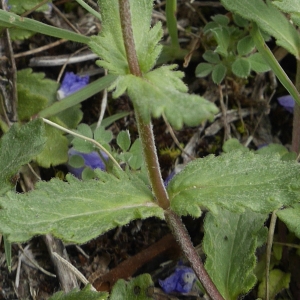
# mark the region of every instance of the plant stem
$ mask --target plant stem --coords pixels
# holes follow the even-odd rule
[[[294,113],[293,120],[292,142],[292,151],[294,151],[298,154],[297,155],[299,154],[300,140],[300,105],[295,101]],[[298,91],[300,91],[300,62],[297,58],[297,66],[296,77],[295,86]]]
[[[162,180],[161,174],[154,141],[154,136],[151,123],[150,124],[146,124],[141,117],[136,106],[135,109],[135,114],[142,147],[147,170],[152,189],[159,206],[166,210],[169,206],[169,201],[167,193]],[[142,77],[142,73],[140,69],[137,57],[131,23],[131,17],[129,0],[119,0],[119,8],[123,38],[130,72],[137,77]]]
[[[188,233],[180,218],[175,213],[168,209],[170,205],[168,195],[162,181],[154,140],[154,136],[151,124],[146,124],[139,113],[137,107],[135,107],[135,113],[145,161],[151,186],[159,206],[165,210],[165,215],[166,221],[176,239],[190,263],[200,281],[210,297],[214,300],[223,300],[223,298],[208,275],[198,254],[193,246]],[[131,22],[131,17],[129,0],[119,0],[119,8],[123,39],[130,71],[132,75],[142,77],[142,74],[139,65],[136,52]]]

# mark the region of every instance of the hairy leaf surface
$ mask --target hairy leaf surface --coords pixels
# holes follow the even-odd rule
[[[34,191],[23,194],[9,193],[4,197],[0,198],[0,206],[3,208],[0,211],[0,232],[8,236],[9,241],[16,242],[22,242],[27,240],[36,235],[40,235],[50,233],[57,237],[69,242],[80,243],[84,243],[115,227],[124,225],[135,219],[156,216],[163,219],[163,211],[152,201],[153,199],[151,192],[146,185],[135,177],[131,178],[124,173],[119,174],[119,178],[107,173],[98,171],[99,180],[80,181],[71,175],[67,175],[68,182],[64,182],[58,179],[53,179],[49,182],[39,182]]]
[[[98,64],[109,70],[111,73],[121,75],[129,74],[129,69],[126,56],[120,22],[118,0],[99,0],[99,4],[101,9],[103,24],[102,30],[99,36],[91,38],[89,45],[93,51],[102,59]],[[142,73],[148,72],[155,64],[157,58],[161,51],[161,47],[158,43],[162,37],[161,23],[157,23],[151,30],[150,28],[152,11],[153,5],[152,1],[146,0],[134,1],[136,0],[130,0],[130,4],[132,24],[135,45],[139,63]]]
[[[44,136],[44,128],[42,120],[35,120],[22,126],[18,124],[14,124],[6,134],[1,137],[0,144],[0,195],[8,191],[11,187],[10,177],[17,173],[21,166],[27,163],[37,155],[43,148],[45,144],[46,140]]]
[[[297,0],[279,0],[281,1],[276,0],[271,2],[282,11],[291,15],[291,18],[296,25],[300,26],[300,2]]]
[[[227,300],[232,300],[237,299],[239,295],[247,293],[253,287],[256,282],[256,278],[254,274],[254,270],[256,263],[256,258],[255,253],[257,246],[257,237],[264,225],[267,215],[264,215],[249,211],[241,214],[231,212],[220,208],[218,216],[211,213],[206,214],[204,227],[205,233],[203,243],[203,249],[207,256],[205,267],[223,297]],[[265,228],[265,242],[267,237],[267,231]]]
[[[233,151],[217,157],[211,156],[196,160],[187,165],[184,170],[175,176],[168,185],[167,189],[169,193],[171,204],[171,208],[180,215],[191,215],[197,217],[201,215],[201,211],[200,207],[205,207],[215,212],[217,207],[223,207],[235,212],[242,212],[247,208],[260,213],[268,213],[284,205],[289,205],[298,202],[300,198],[300,166],[294,161],[282,161],[279,155],[259,155],[249,152],[237,152]]]
[[[276,43],[286,49],[298,58],[299,58],[300,54],[300,36],[296,29],[282,13],[268,0],[266,4],[263,0],[221,0],[221,1],[225,8],[239,15],[248,20],[255,21],[262,30],[275,37]]]
[[[199,96],[195,95],[187,94],[187,88],[181,80],[183,73],[178,71],[172,71],[176,66],[173,65],[169,66],[164,66],[145,74],[143,78],[136,77],[132,75],[120,76],[113,86],[116,90],[113,95],[118,98],[127,90],[129,96],[136,106],[145,121],[150,122],[151,115],[156,118],[161,116],[164,113],[171,125],[178,129],[185,124],[189,126],[195,126],[208,119],[212,119],[214,114],[218,112],[217,107],[212,103]]]

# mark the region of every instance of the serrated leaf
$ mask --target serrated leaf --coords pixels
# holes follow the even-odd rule
[[[255,253],[257,246],[257,234],[263,228],[267,215],[263,215],[249,211],[242,214],[233,213],[226,210],[220,209],[218,215],[214,216],[212,213],[208,213],[205,218],[204,229],[203,249],[207,256],[205,264],[205,267],[219,291],[226,300],[236,300],[241,294],[245,294],[253,287],[256,282],[256,278],[254,274],[254,270],[256,263],[256,258]],[[265,233],[265,242],[267,236]]]
[[[221,0],[221,1],[225,8],[233,12],[242,16],[244,18],[256,22],[257,24],[262,30],[275,37],[276,43],[286,49],[295,56],[299,59],[300,45],[300,36],[296,29],[282,13],[269,1],[265,2],[261,0],[242,0],[238,1],[234,0]]]
[[[52,297],[49,298],[49,300],[104,300],[108,299],[108,295],[109,296],[107,292],[102,292],[92,291],[89,284],[80,291],[76,289],[75,289],[70,292],[66,294],[63,292],[59,292],[55,293]]]
[[[20,167],[25,164],[29,162],[42,150],[46,142],[43,122],[40,120],[35,120],[22,126],[15,124],[11,127],[7,133],[3,135],[0,141],[0,195],[11,189],[12,185],[10,181],[10,177],[17,173]]]
[[[9,32],[11,40],[14,41],[21,41],[27,39],[28,39],[35,34],[35,32],[19,28],[9,28]],[[2,27],[6,27],[5,25]]]
[[[251,69],[258,73],[262,73],[270,71],[271,68],[270,67],[268,63],[264,60],[263,56],[259,53],[255,53],[246,58],[250,63],[251,65]]]
[[[63,134],[63,132],[45,123],[45,134],[47,138],[47,141],[44,148],[42,152],[37,155],[36,160],[41,167],[48,168],[51,166],[55,166],[67,162],[68,158],[67,152],[69,143],[67,138]]]
[[[0,198],[0,232],[7,235],[9,242],[22,242],[28,240],[34,236],[50,233],[63,240],[75,243],[84,243],[115,227],[124,225],[135,219],[141,219],[154,216],[164,219],[163,210],[154,203],[152,194],[148,187],[135,176],[130,177],[123,172],[119,174],[120,179],[100,170],[97,174],[99,180],[80,181],[71,175],[66,175],[67,183],[57,179],[53,179],[49,182],[39,182],[36,186],[36,190],[23,194],[18,194],[11,192],[7,193],[5,197]]]
[[[300,205],[298,202],[291,207],[286,208],[282,210],[277,211],[276,213],[280,220],[284,222],[290,231],[294,233],[299,239],[300,237]]]
[[[217,157],[211,156],[196,160],[187,165],[184,170],[175,176],[169,183],[167,188],[169,195],[172,209],[179,215],[191,215],[198,218],[201,214],[201,207],[205,207],[214,212],[217,207],[223,207],[231,211],[242,212],[246,209],[250,209],[256,212],[263,213],[268,213],[285,205],[290,205],[299,201],[300,191],[300,167],[296,162],[290,161],[282,161],[279,156],[261,155],[257,155],[251,152],[238,152],[234,151]]]
[[[248,35],[239,40],[237,46],[237,50],[239,55],[246,55],[250,53],[255,47],[254,41],[250,35]]]
[[[212,79],[215,84],[220,84],[222,82],[225,77],[227,72],[227,68],[226,67],[223,63],[218,63],[214,68],[212,72]]]
[[[178,71],[171,71],[175,68],[175,64],[170,66],[164,66],[145,74],[143,78],[136,77],[132,75],[120,76],[116,83],[116,89],[114,93],[114,97],[119,97],[127,90],[129,96],[136,105],[144,121],[149,123],[151,115],[156,118],[160,117],[164,113],[169,123],[177,129],[181,128],[185,124],[189,126],[195,126],[208,119],[212,119],[214,114],[218,111],[217,107],[212,103],[199,96],[186,93],[187,88],[181,80],[183,73]]]
[[[89,45],[93,51],[102,59],[98,64],[109,70],[113,74],[123,75],[130,74],[126,56],[121,28],[118,5],[118,0],[100,0],[99,4],[101,8],[102,19],[103,21],[102,26],[103,26],[99,36],[91,38]],[[132,24],[135,45],[139,63],[142,73],[146,73],[154,66],[158,56],[161,51],[161,47],[158,43],[162,37],[161,23],[157,23],[151,30],[150,28],[153,2],[145,0],[141,1],[130,0],[130,4]]]
[[[150,275],[148,274],[142,274],[133,279],[128,282],[122,279],[117,281],[113,288],[109,299],[112,300],[149,300],[153,299],[154,289],[154,284]]]
[[[196,67],[195,74],[196,76],[202,78],[200,77],[205,77],[211,73],[214,67],[215,66],[209,63],[201,63]]]
[[[274,269],[270,271],[269,278],[269,289],[270,293],[269,295],[269,299],[275,299],[275,296],[284,289],[288,289],[290,284],[291,274],[289,273],[285,273],[280,270],[276,269]],[[262,282],[259,286],[258,291],[258,297],[263,298],[265,298],[265,277],[264,277]]]
[[[129,131],[128,130],[126,131],[121,131],[118,135],[116,140],[118,145],[122,150],[123,151],[127,151],[129,148],[131,143]]]
[[[242,78],[246,78],[249,76],[250,72],[251,66],[248,60],[244,58],[240,57],[235,60],[232,65],[232,72],[237,76]]]

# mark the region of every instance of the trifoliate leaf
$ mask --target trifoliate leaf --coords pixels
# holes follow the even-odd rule
[[[242,39],[238,41],[237,48],[238,54],[242,56],[242,55],[246,55],[250,53],[255,47],[254,41],[250,35],[243,37]]]
[[[271,69],[268,63],[264,60],[263,56],[259,53],[255,53],[246,58],[250,63],[251,65],[251,69],[258,73],[263,73],[268,71]]]
[[[220,62],[220,58],[218,54],[215,52],[211,50],[207,50],[203,55],[203,58],[208,62],[213,64],[218,63]]]
[[[129,74],[129,69],[126,56],[121,29],[118,0],[100,0],[99,3],[101,10],[103,26],[99,36],[91,38],[89,46],[102,60],[97,63],[110,71],[109,72],[120,75],[124,75]],[[139,63],[142,73],[148,72],[155,64],[157,58],[161,51],[161,46],[157,44],[162,37],[161,23],[157,23],[152,29],[150,29],[153,1],[144,0],[140,1],[130,0],[132,26],[136,50]]]
[[[270,271],[269,278],[269,299],[275,299],[276,295],[283,290],[289,288],[290,281],[291,279],[291,274],[289,273],[285,273],[278,269],[274,269]],[[265,277],[264,277],[262,282],[259,286],[258,291],[258,297],[263,298],[265,298]]]
[[[265,2],[261,0],[242,0],[238,1],[234,0],[221,0],[221,1],[225,8],[232,12],[237,14],[248,20],[254,21],[262,30],[275,37],[276,43],[286,49],[295,56],[299,59],[300,53],[300,36],[297,30],[281,12],[269,1]],[[297,2],[296,0],[292,2]],[[291,6],[293,5],[291,2]]]
[[[299,239],[300,237],[300,204],[298,203],[296,204],[295,204],[291,207],[286,208],[282,210],[277,211],[276,213],[280,220],[284,222],[290,231],[294,233]]]
[[[76,289],[75,289],[70,292],[66,294],[63,292],[59,292],[55,293],[52,297],[49,298],[49,300],[105,300],[109,297],[107,292],[102,292],[92,291],[89,284],[87,286],[83,288],[84,289],[80,291]]]
[[[22,126],[18,124],[14,124],[7,133],[3,135],[0,141],[0,195],[4,193],[9,190],[12,186],[10,179],[14,174],[18,172],[19,168],[23,165],[30,162],[43,148],[46,142],[43,122],[40,120],[35,120]]]
[[[249,76],[251,68],[251,66],[248,60],[242,57],[238,58],[237,58],[232,65],[232,72],[237,76],[242,78],[246,78]]]
[[[129,148],[131,143],[129,131],[128,130],[126,131],[122,131],[118,134],[117,138],[117,142],[118,146],[123,150],[121,151],[127,151]]]
[[[282,161],[279,156],[261,155],[257,155],[251,152],[239,152],[233,151],[217,157],[211,156],[196,160],[187,165],[184,170],[175,176],[169,183],[167,188],[169,195],[172,209],[179,215],[191,215],[195,217],[200,216],[201,211],[200,207],[205,207],[215,212],[216,207],[223,207],[231,211],[242,212],[247,208],[260,213],[267,213],[286,205],[290,205],[299,201],[300,193],[300,167],[296,162],[290,161]]]
[[[256,278],[254,274],[254,270],[256,263],[256,257],[255,253],[257,246],[257,235],[263,227],[267,216],[249,211],[241,214],[234,213],[220,208],[218,215],[214,216],[211,212],[206,215],[204,226],[205,233],[203,243],[203,249],[206,254],[205,268],[209,274],[219,291],[226,300],[232,300],[237,299],[241,294],[245,294],[253,287],[256,282]],[[266,229],[264,239],[266,243],[267,232]]]
[[[212,119],[214,114],[218,111],[217,107],[212,103],[199,96],[186,93],[187,88],[181,80],[183,73],[178,71],[171,71],[175,68],[175,64],[170,66],[164,66],[154,70],[146,74],[141,78],[132,75],[120,76],[115,83],[116,89],[114,93],[114,97],[119,97],[127,90],[129,96],[136,106],[145,122],[150,122],[151,115],[156,118],[160,117],[163,112],[171,125],[178,129],[185,124],[189,126],[195,126],[208,119]]]
[[[7,193],[5,197],[0,198],[0,232],[7,235],[9,242],[22,242],[28,240],[34,236],[50,233],[63,240],[75,243],[84,243],[115,227],[124,225],[135,219],[141,219],[154,216],[164,219],[163,210],[154,203],[152,194],[148,187],[134,175],[130,176],[121,171],[118,178],[106,172],[96,172],[99,180],[80,181],[71,175],[66,175],[67,183],[55,178],[48,182],[39,182],[36,186],[36,190],[23,194],[18,194],[11,192]]]
[[[143,274],[133,279],[129,282],[124,281],[126,280],[121,279],[117,281],[113,288],[109,299],[112,300],[149,300],[153,299],[154,289],[154,284],[150,275],[148,274]]]
[[[220,27],[211,30],[216,40],[218,45],[216,49],[215,48],[215,52],[225,57],[227,57],[228,53],[228,49],[230,40],[230,36],[228,31],[226,27]]]

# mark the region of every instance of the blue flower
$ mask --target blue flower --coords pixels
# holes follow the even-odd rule
[[[168,277],[164,280],[159,280],[159,283],[165,293],[169,294],[173,292],[182,293],[189,293],[193,287],[193,285],[196,279],[196,276],[194,272],[191,268],[184,266],[179,266],[181,265],[177,266],[173,274]]]
[[[288,112],[293,113],[294,108],[295,104],[295,101],[292,96],[288,95],[283,96],[278,98],[277,99],[280,105],[284,107]]]
[[[57,92],[57,98],[60,100],[79,90],[87,85],[89,81],[89,76],[85,76],[81,77],[77,75],[76,75],[72,72],[66,72],[63,80],[59,90]]]
[[[89,167],[92,169],[100,169],[103,171],[107,170],[104,162],[98,153],[98,152],[94,151],[90,153],[84,153],[74,150],[76,149],[71,148],[68,152],[69,158],[75,155],[77,155],[81,156],[84,160],[84,167],[76,168],[73,167],[68,164],[67,163],[67,167],[70,173],[71,173],[78,178],[81,179],[81,174],[85,167]],[[105,152],[101,151],[101,154],[105,160],[108,160],[108,156]]]

